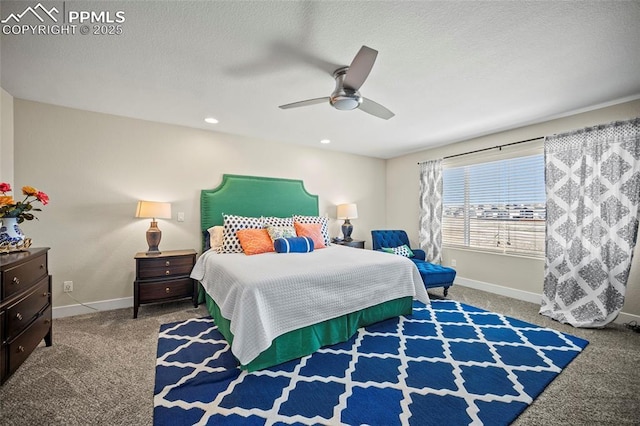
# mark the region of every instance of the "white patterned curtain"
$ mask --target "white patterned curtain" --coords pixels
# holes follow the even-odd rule
[[[547,199],[545,279],[540,313],[576,327],[601,327],[613,321],[622,309],[633,252],[637,239],[640,204],[640,117],[632,120],[593,127],[570,133],[549,137],[545,141],[545,166]]]
[[[440,264],[442,259],[442,186],[442,160],[427,161],[420,164],[420,219],[419,242],[420,248],[426,252],[426,260],[430,262]]]

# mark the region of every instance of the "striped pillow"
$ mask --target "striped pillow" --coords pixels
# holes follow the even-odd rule
[[[312,239],[308,237],[295,237],[293,238],[279,238],[274,241],[274,248],[277,253],[306,253],[314,251],[314,243]]]

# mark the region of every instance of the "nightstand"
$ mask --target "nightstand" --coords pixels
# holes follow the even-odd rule
[[[341,245],[351,247],[357,248],[364,249],[365,240],[356,240],[346,241],[342,240],[340,241],[332,241],[333,244]]]
[[[135,255],[136,265],[136,278],[134,282],[134,309],[133,318],[137,318],[138,309],[141,304],[163,302],[191,297],[194,307],[198,307],[197,292],[197,281],[190,278],[190,274],[196,262],[196,250],[175,250],[173,251],[164,251],[160,254],[148,255],[144,252],[140,252]]]

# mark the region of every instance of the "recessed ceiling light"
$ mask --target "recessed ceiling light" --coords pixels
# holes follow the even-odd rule
[[[208,117],[204,119],[204,121],[210,124],[217,124],[218,122],[218,120],[212,117]]]
[[[329,144],[331,141],[328,139],[324,139],[320,141],[320,143],[325,144]]]

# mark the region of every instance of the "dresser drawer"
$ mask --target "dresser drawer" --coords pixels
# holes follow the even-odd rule
[[[138,278],[141,279],[157,278],[181,275],[189,275],[194,265],[194,256],[182,256],[180,257],[169,257],[154,259],[149,259],[139,260],[138,273]]]
[[[50,306],[36,320],[25,331],[9,344],[8,357],[8,374],[12,374],[25,360],[51,330],[52,311]]]
[[[193,297],[194,285],[193,279],[188,278],[183,278],[181,279],[140,283],[139,286],[139,303],[157,302],[165,299],[175,299],[189,297]]]
[[[24,328],[32,322],[34,318],[50,304],[49,281],[48,275],[37,284],[34,291],[29,293],[26,297],[22,299],[7,309],[6,313],[7,331],[7,341],[21,333]]]
[[[4,338],[4,322],[5,312],[0,310],[0,382],[3,382],[6,375],[5,351]]]
[[[41,278],[48,275],[47,255],[44,251],[41,255],[35,256],[27,261],[12,268],[8,268],[2,272],[2,301],[17,292],[22,291],[28,288]]]

